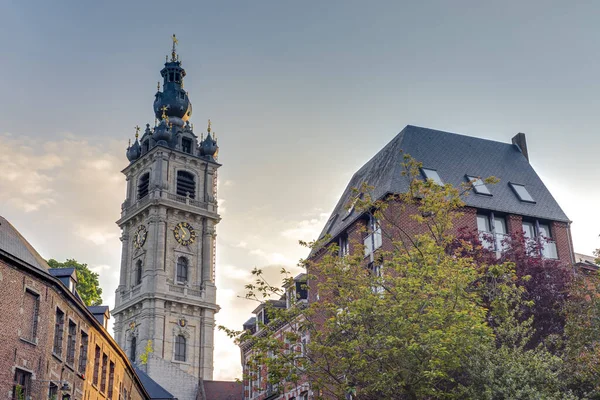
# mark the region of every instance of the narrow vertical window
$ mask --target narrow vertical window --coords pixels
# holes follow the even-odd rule
[[[67,353],[66,360],[68,364],[73,365],[75,360],[76,337],[77,331],[77,326],[73,321],[69,320],[68,328],[67,347]]]
[[[39,295],[32,291],[26,289],[25,293],[23,305],[23,314],[25,317],[23,320],[24,327],[22,331],[23,331],[23,338],[35,343],[37,336],[38,321],[39,311]]]
[[[25,398],[29,398],[31,390],[31,373],[17,368],[15,371],[14,382],[12,393],[12,398],[18,400]]]
[[[58,398],[58,386],[54,383],[51,382],[49,386],[48,397],[48,399],[53,400],[57,400]]]
[[[193,199],[195,198],[196,190],[196,186],[195,177],[192,173],[185,171],[177,171],[177,195],[184,196],[188,196]]]
[[[175,341],[175,361],[186,361],[186,340],[184,336],[182,335],[177,335]]]
[[[187,282],[188,278],[188,262],[187,258],[183,257],[179,257],[177,263],[177,269],[176,276],[177,282],[182,283],[183,283]]]
[[[109,375],[108,392],[107,394],[109,399],[112,399],[113,394],[114,378],[115,366],[114,362],[110,361]]]
[[[140,285],[142,282],[142,270],[143,272],[142,266],[142,262],[143,261],[139,260],[136,262],[135,277],[135,285]]]
[[[149,185],[150,175],[149,173],[145,173],[139,178],[138,183],[138,199],[141,199],[148,195]]]
[[[80,349],[79,358],[79,372],[85,376],[87,364],[88,340],[88,335],[83,331],[81,331]]]
[[[100,347],[96,344],[95,353],[94,363],[93,378],[93,384],[97,386],[99,382],[99,377],[100,359],[100,355],[101,351]]]
[[[102,373],[100,385],[100,391],[102,392],[106,392],[106,384],[108,364],[108,358],[107,354],[103,354],[102,361]]]
[[[191,154],[192,152],[192,140],[188,138],[182,138],[182,151],[186,153]]]
[[[130,361],[135,363],[136,359],[136,349],[137,341],[135,336],[132,336],[131,340],[130,353]]]
[[[53,353],[58,356],[62,356],[62,344],[63,340],[64,322],[64,312],[57,308],[56,311],[55,321],[54,338]]]

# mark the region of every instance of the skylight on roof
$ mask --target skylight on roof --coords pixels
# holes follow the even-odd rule
[[[531,195],[529,193],[524,185],[512,183],[509,183],[509,184],[517,196],[520,200],[526,202],[535,203],[535,201]]]
[[[489,189],[485,184],[481,178],[475,176],[471,176],[467,175],[467,180],[472,183],[471,184],[475,193],[480,194],[487,195],[491,196],[492,195]]]
[[[432,169],[425,168],[421,168],[422,172],[426,179],[430,179],[434,181],[437,184],[441,186],[444,184],[436,170]]]
[[[361,196],[356,196],[350,205],[350,206],[347,211],[347,212],[343,217],[342,219],[344,220],[352,214],[355,209],[356,204],[358,201],[360,197]]]
[[[323,232],[323,236],[326,234],[328,234],[333,224],[337,218],[338,214],[336,214],[330,218],[326,224]]]

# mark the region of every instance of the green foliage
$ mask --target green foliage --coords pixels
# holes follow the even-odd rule
[[[76,288],[81,298],[87,306],[96,306],[102,304],[102,289],[99,284],[99,277],[98,273],[93,272],[88,268],[87,264],[77,262],[75,259],[68,259],[63,262],[59,262],[54,259],[48,259],[48,265],[52,268],[75,268],[76,270],[78,282]]]
[[[15,387],[16,396],[15,396],[17,400],[25,400],[25,394],[23,388],[20,384],[17,384]]]
[[[269,382],[285,391],[304,378],[310,381],[314,392],[328,397],[343,398],[350,393],[357,399],[591,399],[600,376],[598,349],[590,347],[587,337],[600,338],[600,298],[590,285],[573,286],[579,290],[589,289],[597,295],[582,293],[568,305],[577,316],[569,320],[566,337],[548,337],[537,347],[528,346],[534,333],[534,316],[527,312],[534,303],[525,296],[528,277],[518,279],[513,262],[483,264],[480,257],[466,256],[481,251],[468,241],[461,241],[458,247],[450,231],[464,204],[460,197],[469,193],[469,183],[460,189],[419,179],[419,164],[406,156],[405,173],[411,180],[409,193],[373,200],[366,185],[357,190],[352,206],[380,221],[383,235],[389,234],[394,248],[375,252],[374,265],[381,265],[381,274],[367,268],[361,243],[352,243],[353,253],[340,258],[337,245],[326,245],[329,238],[306,245],[312,249],[312,258],[301,263],[306,267],[310,291],[320,300],[278,309],[271,300],[280,298],[284,291],[266,282],[260,269],[253,270],[254,280],[246,286],[246,298],[263,303],[271,322],[266,326],[259,323],[259,332],[254,334],[220,327],[244,349],[251,349],[245,360],[245,378],[252,381],[261,366],[267,366]],[[407,214],[419,225],[421,234],[408,235],[397,217]],[[293,278],[283,269],[284,285],[292,287]],[[311,338],[305,348],[298,345],[304,337]],[[587,356],[585,367],[575,367]],[[487,178],[486,183],[496,183],[496,178]]]
[[[152,340],[148,340],[145,347],[144,351],[140,356],[141,364],[143,365],[147,364],[149,354],[153,352]]]

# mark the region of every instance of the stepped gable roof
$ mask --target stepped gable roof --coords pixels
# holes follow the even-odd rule
[[[443,182],[457,186],[468,181],[465,175],[476,176],[483,178],[494,176],[500,180],[497,184],[488,186],[492,196],[480,195],[471,192],[464,200],[467,206],[494,211],[564,222],[570,222],[568,218],[539,177],[527,159],[516,145],[420,127],[408,125],[360,169],[355,173],[342,195],[325,227],[319,237],[323,237],[327,232],[333,237],[338,235],[360,216],[355,212],[348,215],[348,208],[353,200],[353,188],[360,188],[363,183],[373,187],[373,199],[380,199],[388,193],[405,193],[409,187],[409,178],[402,175],[405,154],[422,163],[422,167],[436,170]],[[531,203],[520,201],[511,188],[509,182],[524,185],[535,201]]]
[[[4,217],[0,216],[0,250],[32,266],[41,270],[46,271],[50,268],[46,262],[24,237],[20,234],[14,226],[7,221]]]
[[[243,399],[243,387],[241,382],[229,381],[204,381],[203,384],[204,384],[205,396],[207,400],[239,400]]]
[[[132,365],[141,382],[145,389],[148,393],[150,395],[150,399],[155,400],[169,400],[176,399],[173,395],[156,382],[135,364]]]

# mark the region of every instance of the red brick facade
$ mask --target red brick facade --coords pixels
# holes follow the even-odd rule
[[[406,240],[418,234],[426,233],[426,226],[418,222],[412,217],[418,210],[416,205],[406,205],[396,201],[392,201],[386,210],[384,219],[381,223],[382,227],[382,239],[381,250],[388,251],[393,251],[393,242],[401,239]],[[294,390],[288,390],[282,395],[269,395],[266,390],[267,374],[267,369],[262,367],[260,385],[264,390],[251,389],[251,384],[248,380],[244,380],[244,399],[251,400],[262,400],[271,399],[286,400],[294,398],[300,399],[299,394],[308,391],[309,398],[313,399],[307,381]],[[549,224],[552,238],[555,241],[559,260],[566,264],[572,264],[574,251],[570,239],[570,228],[567,223],[542,221]],[[366,229],[367,223],[365,219],[358,219],[349,226],[342,235],[347,235],[350,254],[363,249],[363,241],[368,233]],[[466,207],[454,218],[453,233],[457,234],[463,227],[477,232],[477,219],[478,209]],[[504,214],[498,213],[498,217],[502,217],[506,222],[506,229],[508,234],[523,233],[523,217],[519,215]],[[310,290],[308,295],[310,302],[318,301],[317,290]],[[242,347],[242,360],[250,354],[251,349]],[[313,258],[316,262],[321,256],[318,252]],[[365,264],[370,260],[366,257]]]
[[[112,399],[127,400],[140,400],[149,398],[122,351],[102,326],[76,297],[55,278],[45,272],[7,256],[0,258],[0,302],[2,309],[0,316],[0,398],[16,398],[14,391],[15,377],[25,383],[25,398],[38,399],[60,398],[67,393],[71,399],[86,400]],[[69,390],[61,391],[63,383],[68,383]],[[99,349],[99,358],[96,358],[96,349]],[[84,344],[87,336],[87,350]]]

